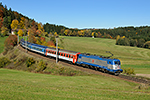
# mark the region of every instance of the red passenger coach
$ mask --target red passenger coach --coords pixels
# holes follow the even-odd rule
[[[78,54],[82,54],[80,52],[76,52],[67,50],[59,49],[57,55],[58,55],[58,59],[60,59],[72,62],[72,63],[76,63],[77,62]],[[54,48],[47,48],[46,51],[46,56],[56,57],[56,49]]]

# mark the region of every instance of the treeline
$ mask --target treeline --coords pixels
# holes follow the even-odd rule
[[[127,37],[125,38],[136,39],[144,39],[145,41],[149,41],[150,39],[150,26],[132,27],[134,26],[125,27],[121,27],[110,29],[70,29],[63,26],[60,26],[52,24],[47,23],[45,24],[44,25],[44,30],[49,33],[51,32],[52,33],[56,32],[60,35],[71,36],[77,36],[90,37],[94,35],[94,36],[104,38],[111,38],[116,39],[116,38],[118,35],[122,37],[123,36]]]
[[[121,37],[118,35],[116,39],[116,45],[129,46],[134,46],[142,48],[146,48],[150,49],[150,41],[146,41],[144,38],[140,38],[136,39],[130,38],[124,37],[126,36]]]
[[[10,34],[12,29],[11,25],[13,21],[13,20],[17,20],[15,21],[17,26],[16,25],[15,29],[17,33],[18,29],[26,29],[26,30],[30,28],[32,28],[33,25],[36,31],[38,28],[38,23],[33,20],[35,19],[31,19],[23,15],[22,14],[15,11],[12,11],[10,7],[9,10],[6,5],[4,6],[3,7],[2,3],[0,3],[0,36],[6,36]]]

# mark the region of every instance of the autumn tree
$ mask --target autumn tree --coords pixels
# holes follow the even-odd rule
[[[7,27],[3,26],[1,29],[1,36],[5,36],[8,35],[8,31],[9,32]]]
[[[56,33],[55,31],[54,36],[58,36],[57,31]]]
[[[116,45],[117,43],[117,42],[120,38],[120,36],[119,34],[116,38]]]
[[[2,28],[3,22],[3,18],[1,16],[0,18],[0,28]]]
[[[69,33],[69,29],[66,29],[64,32],[65,35],[67,36]]]
[[[17,29],[19,24],[18,19],[17,21],[16,19],[12,21],[11,25],[11,29],[17,30],[15,29]]]
[[[25,29],[25,18],[23,17],[22,16],[19,24],[21,29]]]
[[[15,35],[9,35],[8,39],[7,37],[4,43],[4,48],[5,46],[4,50],[5,48],[4,52],[6,53],[10,50],[14,48],[13,47],[17,45],[17,36]]]
[[[98,36],[98,33],[94,32],[92,32],[92,36],[93,38]]]
[[[29,25],[29,23],[28,19],[25,19],[24,25],[25,24],[24,28],[27,29],[28,29]]]
[[[20,36],[22,36],[24,34],[22,30],[20,28],[19,31],[16,33]]]

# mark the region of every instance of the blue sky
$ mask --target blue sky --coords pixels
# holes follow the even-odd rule
[[[52,24],[63,25],[70,28],[81,28],[79,29],[86,28],[112,28],[116,27],[133,26],[146,26],[146,25],[150,26],[150,8],[149,3],[150,5],[150,0],[1,0],[2,4],[7,6],[8,10],[10,7],[11,9],[20,13],[34,20],[43,24],[48,23]]]

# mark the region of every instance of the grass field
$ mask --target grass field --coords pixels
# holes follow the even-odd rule
[[[43,74],[38,74],[27,72],[13,70],[7,69],[0,69],[0,99],[9,100],[7,99],[16,100],[20,100],[18,99],[25,100],[33,99],[36,100],[80,100],[78,99],[87,100],[149,100],[150,98],[150,88],[149,88],[145,85],[133,83],[122,80],[114,79],[109,77],[92,75],[88,76],[72,76],[74,77],[68,76],[58,76]]]
[[[4,49],[4,42],[7,37],[0,37],[0,53],[2,53]]]
[[[150,88],[148,85],[129,82],[127,81],[104,76],[87,74],[84,74],[80,76],[64,76],[44,74],[32,73],[30,72],[20,71],[9,69],[5,69],[1,68],[0,71],[0,100],[10,100],[8,99],[15,100],[26,100],[30,99],[39,100],[91,100],[149,100],[150,98]],[[115,45],[115,40],[109,39],[96,38],[94,39],[90,38],[78,37],[61,37],[64,38],[64,49],[66,49],[76,51],[85,52],[95,54],[108,56],[110,55],[104,52],[107,51],[111,51],[115,56],[117,58],[121,59],[122,65],[124,67],[131,67],[135,69],[136,73],[145,73],[149,74],[150,66],[149,68],[150,62],[149,63],[150,57],[150,53],[149,49],[138,48],[134,47],[127,47]],[[0,38],[0,40],[4,40],[1,43],[5,40]],[[14,50],[16,52],[20,50]],[[22,54],[24,53],[19,53]]]
[[[134,68],[136,73],[149,74],[150,74],[150,51],[149,49],[141,48],[126,46],[115,45],[116,40],[112,39],[97,38],[85,37],[61,37],[64,38],[64,45],[63,43],[64,49],[75,51],[78,51],[82,53],[84,53],[84,52],[93,54],[109,56],[111,54],[106,53],[106,51],[109,51],[113,53],[115,58],[119,58],[121,60],[122,66],[123,67],[125,68],[128,67]]]

